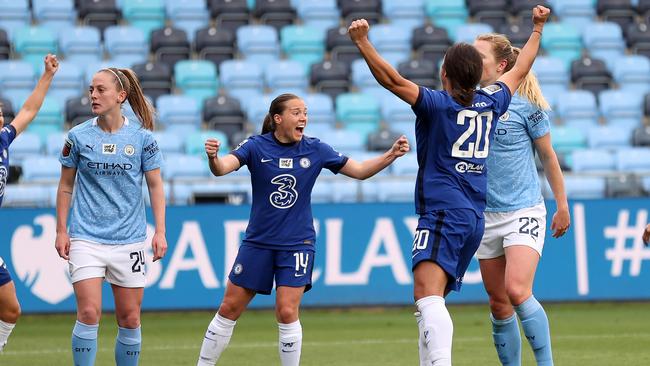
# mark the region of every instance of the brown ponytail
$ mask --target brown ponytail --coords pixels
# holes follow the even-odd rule
[[[476,48],[469,44],[462,42],[450,47],[446,53],[442,68],[445,72],[450,87],[449,94],[460,104],[466,107],[471,106],[475,95],[475,87],[479,84],[482,73],[482,60],[481,56]]]
[[[114,68],[108,68],[101,71],[106,71],[116,77],[115,84],[119,91],[124,90],[127,95],[127,99],[133,110],[141,122],[143,127],[149,130],[154,130],[154,109],[150,102],[145,97],[136,74],[130,69],[126,68],[122,69]]]
[[[299,97],[293,94],[286,93],[278,96],[272,101],[269,110],[264,119],[261,133],[264,134],[275,131],[276,124],[274,123],[273,116],[277,114],[282,114],[286,108],[285,104],[290,100],[295,99],[300,99]]]

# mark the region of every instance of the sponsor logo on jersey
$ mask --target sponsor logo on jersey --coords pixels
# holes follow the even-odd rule
[[[482,88],[482,90],[486,93],[491,95],[502,90],[502,88],[501,86],[497,84],[495,84]]]
[[[509,120],[510,115],[508,111],[507,111],[499,117],[500,122],[501,121],[505,121],[504,122]]]
[[[484,165],[482,164],[477,164],[461,161],[462,162],[458,162],[455,166],[456,171],[463,174],[465,173],[482,174],[484,169]]]
[[[152,157],[153,156],[157,153],[159,152],[159,147],[156,141],[154,141],[142,149],[146,155],[147,154],[148,157]]]
[[[129,163],[118,163],[96,162],[91,162],[86,163],[88,168],[95,171],[95,175],[100,175],[107,176],[114,175],[112,176],[122,175],[126,175],[126,172],[132,169],[133,165]]]
[[[112,155],[116,154],[117,151],[116,144],[102,144],[102,154],[108,154]]]
[[[292,169],[293,167],[293,159],[291,158],[280,158],[279,161],[279,167],[285,169]]]
[[[129,144],[130,145],[126,145],[124,149],[124,153],[128,156],[132,156],[135,152],[135,150],[134,146]]]
[[[307,168],[311,165],[311,163],[309,159],[305,157],[306,158],[301,158],[299,162],[301,167],[306,169]]]
[[[532,114],[528,116],[527,115],[527,120],[534,126],[543,120],[544,116],[541,110],[537,110]]]
[[[62,156],[64,157],[68,157],[74,144],[73,143],[70,139],[66,138],[65,137],[64,145],[62,149]]]

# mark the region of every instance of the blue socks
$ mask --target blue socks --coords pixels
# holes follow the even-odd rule
[[[516,313],[521,321],[523,330],[526,337],[533,350],[538,366],[553,366],[550,333],[548,319],[546,314],[540,303],[536,300],[533,295],[521,304],[515,307]]]
[[[141,349],[141,328],[130,329],[119,327],[118,333],[115,346],[115,360],[117,366],[137,366]]]
[[[492,322],[492,333],[496,350],[501,364],[505,366],[521,366],[521,338],[516,314],[514,314],[509,318],[501,320],[495,319],[491,313],[490,317]]]
[[[74,364],[76,366],[94,366],[97,349],[97,339],[98,325],[89,325],[76,321],[72,334],[72,352]]]

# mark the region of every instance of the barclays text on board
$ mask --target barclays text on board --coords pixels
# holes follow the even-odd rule
[[[304,305],[333,306],[376,304],[410,304],[412,282],[410,259],[413,237],[417,223],[412,204],[361,204],[313,205],[317,233],[314,287],[303,299]],[[649,199],[628,200],[595,200],[571,202],[572,227],[564,238],[554,239],[548,234],[535,286],[536,297],[546,300],[650,299],[650,249],[643,246],[640,235],[648,220]],[[250,206],[200,206],[170,207],[167,214],[168,255],[161,261],[147,263],[147,287],[143,309],[198,309],[215,308],[222,297],[228,274],[247,224]],[[74,300],[66,263],[58,257],[54,248],[55,230],[54,210],[24,209],[2,209],[0,213],[0,254],[6,261],[14,279],[24,312],[74,311]],[[461,293],[448,296],[451,302],[486,302],[477,260],[468,269]],[[265,307],[273,305],[273,297],[259,295],[251,306]],[[104,309],[112,309],[114,300],[109,296],[104,297]],[[553,202],[548,202],[549,222],[554,209]],[[152,226],[147,233],[152,236]]]

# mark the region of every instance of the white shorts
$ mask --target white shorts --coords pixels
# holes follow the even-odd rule
[[[539,253],[541,257],[546,231],[546,209],[543,202],[535,206],[521,209],[515,211],[499,212],[485,212],[485,227],[484,234],[476,254],[478,259],[490,259],[505,255],[504,248],[514,245],[522,245],[530,247]]]
[[[145,288],[145,242],[140,242],[131,244],[115,245],[106,245],[79,239],[71,239],[69,258],[69,270],[72,283],[91,278],[104,278],[109,283],[123,287],[132,288]]]

